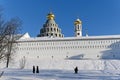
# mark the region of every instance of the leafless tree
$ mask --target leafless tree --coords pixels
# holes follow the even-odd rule
[[[7,49],[6,52],[7,50],[6,56],[5,56],[7,60],[6,65],[7,68],[11,59],[12,59],[13,53],[15,53],[15,50],[16,46],[14,46],[18,43],[16,41],[18,37],[17,35],[20,29],[20,24],[21,26],[20,20],[16,18],[13,18],[15,19],[11,19],[8,23],[7,21],[7,29],[8,27],[7,32],[8,32],[7,37],[8,43],[6,49]]]
[[[12,58],[14,52],[15,54],[14,50],[15,52],[14,48],[15,50],[15,45],[16,41],[18,38],[17,34],[19,33],[21,25],[21,20],[18,18],[14,18],[8,21],[3,20],[1,13],[0,16],[0,61],[6,60],[6,67],[8,67],[10,61]]]

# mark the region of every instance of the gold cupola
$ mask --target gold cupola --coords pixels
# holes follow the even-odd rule
[[[55,16],[54,15],[51,11],[47,16],[47,17],[49,20],[53,20]]]
[[[79,19],[77,19],[74,23],[74,25],[81,24],[82,24],[82,21]]]

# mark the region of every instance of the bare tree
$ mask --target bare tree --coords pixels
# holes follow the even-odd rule
[[[8,23],[7,21],[7,26],[8,30],[7,28],[8,34],[7,35],[8,43],[6,48],[7,50],[6,56],[5,56],[7,60],[6,65],[7,68],[8,66],[10,61],[12,58],[14,52],[15,54],[15,50],[16,46],[15,47],[16,41],[18,37],[17,35],[20,29],[20,24],[21,26],[20,20],[16,18],[13,18],[15,19],[11,19]]]
[[[16,41],[18,38],[17,34],[20,32],[21,22],[22,21],[18,18],[14,18],[10,20],[5,22],[5,20],[3,20],[1,13],[0,16],[0,61],[6,60],[6,67],[8,67],[10,61],[12,58],[14,52],[15,54],[14,50],[15,52],[14,48],[15,50],[15,45]]]

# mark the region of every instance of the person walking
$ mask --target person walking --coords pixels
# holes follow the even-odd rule
[[[77,65],[74,69],[75,74],[79,73],[78,72],[78,68]]]
[[[33,73],[35,73],[35,66],[33,66]]]
[[[36,66],[36,73],[39,73],[39,68],[40,67]]]

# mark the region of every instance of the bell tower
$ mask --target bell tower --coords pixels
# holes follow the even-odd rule
[[[74,22],[75,28],[74,27],[75,30],[75,37],[82,37],[82,21],[79,19],[78,19]]]

